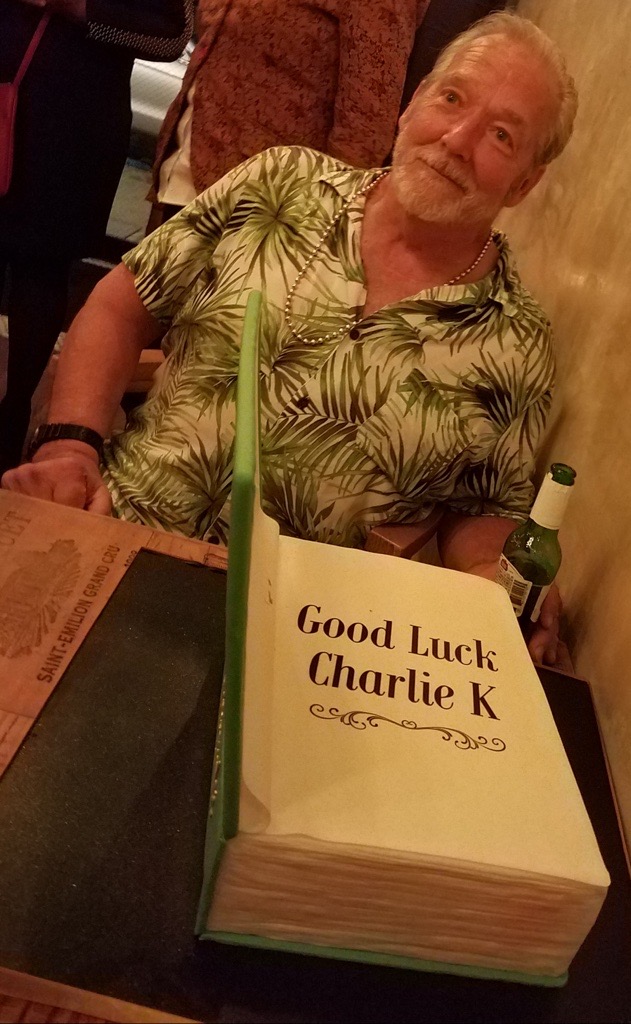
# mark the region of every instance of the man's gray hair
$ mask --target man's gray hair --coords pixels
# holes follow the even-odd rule
[[[548,164],[562,152],[571,136],[578,103],[577,91],[573,80],[567,70],[565,59],[557,46],[549,37],[530,21],[514,13],[504,11],[491,14],[475,23],[449,43],[439,54],[433,69],[423,82],[429,83],[449,68],[457,56],[468,50],[477,49],[476,43],[497,36],[512,42],[521,43],[539,57],[550,73],[551,82],[556,85],[557,99],[557,111],[553,123],[542,140],[536,156],[536,164]]]

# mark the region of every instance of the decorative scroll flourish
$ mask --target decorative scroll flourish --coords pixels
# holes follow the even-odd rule
[[[343,713],[333,707],[326,710],[322,704],[312,704],[309,709],[311,714],[315,717],[324,720],[338,720],[341,724],[346,725],[358,730],[364,730],[369,726],[377,729],[381,721],[412,731],[432,731],[440,733],[443,740],[448,742],[453,740],[455,747],[462,750],[473,749],[483,749],[494,752],[500,752],[506,750],[506,743],[498,737],[488,738],[483,736],[473,737],[458,729],[435,726],[420,726],[412,720],[397,721],[384,716],[360,710],[355,710]]]

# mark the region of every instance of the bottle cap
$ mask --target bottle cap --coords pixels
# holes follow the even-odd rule
[[[566,464],[560,463],[555,463],[551,465],[550,473],[554,481],[570,487],[574,484],[576,476],[576,472],[573,468]]]

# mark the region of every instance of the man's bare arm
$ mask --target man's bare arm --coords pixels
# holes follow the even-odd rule
[[[438,533],[438,546],[442,562],[445,567],[494,579],[500,554],[506,539],[515,527],[515,522],[507,518],[463,516],[447,511],[441,521]],[[553,586],[543,603],[538,624],[528,644],[531,655],[536,662],[552,664],[556,661],[561,600],[558,588]]]
[[[441,560],[446,567],[494,579],[497,567],[497,563],[505,541],[516,525],[515,521],[507,518],[488,516],[481,517],[460,515],[447,511],[441,521],[438,533],[438,543]]]
[[[48,422],[77,424],[91,428],[103,436],[109,435],[114,417],[128,382],[132,379],[141,351],[163,334],[164,329],[147,311],[136,292],[133,275],[122,263],[97,285],[70,328],[59,361],[48,416]],[[34,496],[103,513],[110,510],[109,497],[100,477],[95,449],[79,441],[61,440],[44,444],[36,453],[33,461],[8,472],[1,478],[3,487]]]
[[[50,406],[49,421],[54,422],[75,422],[91,428],[105,436],[109,434],[113,420],[127,385],[133,376],[142,350],[162,336],[164,329],[148,312],[137,294],[133,274],[121,264],[98,283],[71,325],[61,353]]]

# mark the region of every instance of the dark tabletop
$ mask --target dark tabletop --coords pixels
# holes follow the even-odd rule
[[[198,942],[192,935],[199,895],[215,721],[223,655],[224,576],[207,568],[142,551],[91,632],[0,785],[0,961],[1,965],[201,1020],[287,1022],[569,1022],[631,1022],[631,889],[587,684],[546,670],[540,674],[612,878],[611,890],[596,924],[571,966],[568,986],[554,990],[398,970]]]

